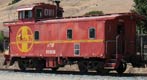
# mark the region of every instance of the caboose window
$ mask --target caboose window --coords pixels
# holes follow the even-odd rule
[[[89,37],[90,39],[94,39],[95,37],[95,28],[90,28],[89,31]]]
[[[74,55],[76,56],[80,55],[80,44],[79,43],[75,43],[74,46]]]
[[[25,11],[25,18],[31,18],[32,16],[32,11]]]
[[[19,19],[24,19],[24,11],[20,11],[19,14]]]
[[[26,11],[20,11],[19,15],[19,19],[25,19],[32,18],[32,11],[28,10]]]
[[[67,32],[67,39],[72,39],[72,29],[68,29]]]
[[[36,9],[36,18],[42,18],[43,15],[42,14],[43,10],[42,12],[42,9]]]
[[[34,38],[35,40],[39,40],[39,31],[35,31]]]

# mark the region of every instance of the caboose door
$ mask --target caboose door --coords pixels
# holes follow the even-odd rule
[[[119,22],[119,24],[117,26],[117,30],[116,43],[116,54],[120,54],[123,55],[124,53],[125,47],[124,43],[125,45],[125,41],[124,38],[125,40],[124,36],[125,38],[124,32],[125,34],[124,29],[124,23],[123,22]]]

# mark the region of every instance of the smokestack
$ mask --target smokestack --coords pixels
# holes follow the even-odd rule
[[[57,15],[56,13],[57,18],[59,18],[63,17],[63,13],[62,15],[63,11],[61,10],[60,9],[60,2],[62,1],[58,0],[54,0],[55,4],[56,2],[57,10]]]
[[[54,0],[55,4],[56,3],[58,9],[60,6],[60,0]]]

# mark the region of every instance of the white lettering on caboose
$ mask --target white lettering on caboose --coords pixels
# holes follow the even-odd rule
[[[44,15],[47,16],[54,16],[54,9],[45,9],[44,11]]]
[[[56,50],[46,50],[46,54],[56,54]]]

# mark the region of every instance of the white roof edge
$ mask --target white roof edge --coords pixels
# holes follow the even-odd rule
[[[17,9],[17,11],[21,11],[28,10],[32,10],[34,8],[32,7],[28,8],[21,8]]]

